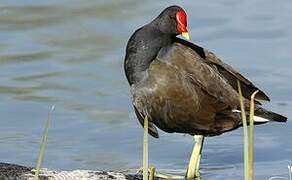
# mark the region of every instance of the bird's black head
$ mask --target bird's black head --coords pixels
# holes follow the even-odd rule
[[[148,69],[151,63],[157,56],[159,52],[162,48],[167,46],[174,42],[174,37],[180,34],[187,39],[189,39],[187,28],[187,16],[185,12],[181,7],[175,6],[170,6],[162,11],[152,22],[140,28],[133,34],[128,42],[126,50],[126,55],[125,60],[124,67],[126,74],[128,80],[131,85],[139,82],[147,76],[146,70]]]
[[[188,35],[187,26],[187,15],[186,13],[181,7],[177,6],[170,6],[162,11],[161,13],[151,24],[157,28],[162,32],[168,34],[177,35],[181,34],[184,37],[188,39],[189,39]]]

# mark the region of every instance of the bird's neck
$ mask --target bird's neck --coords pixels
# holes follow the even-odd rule
[[[151,26],[147,25],[142,28],[134,33],[127,44],[126,55],[124,63],[124,69],[128,80],[130,85],[134,84],[139,82],[147,76],[147,70],[152,62],[156,57],[161,48],[171,43],[173,37],[162,33],[156,30]]]

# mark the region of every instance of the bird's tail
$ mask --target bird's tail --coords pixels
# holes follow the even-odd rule
[[[280,122],[285,122],[287,121],[287,117],[281,115],[265,109],[258,106],[254,113],[254,123],[257,124],[261,124],[266,123],[271,121]],[[241,111],[237,110],[233,110],[234,113],[241,113]],[[249,113],[247,110],[246,114],[247,116],[247,121],[249,118]]]
[[[259,123],[264,122],[262,123],[272,121],[281,122],[285,122],[287,121],[287,117],[281,115],[265,109],[263,108],[257,108],[254,113],[254,121]]]

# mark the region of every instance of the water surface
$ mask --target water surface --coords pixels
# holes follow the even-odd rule
[[[142,129],[134,116],[129,97],[129,89],[122,67],[126,42],[133,31],[154,18],[163,8],[178,3],[173,0],[167,1],[104,0],[92,1],[63,0],[55,1],[36,0],[22,1],[11,0],[0,2],[0,104],[0,161],[31,166],[35,165],[39,141],[46,120],[49,107],[55,104],[56,108],[53,114],[53,123],[49,133],[49,140],[43,166],[52,169],[110,169],[115,170],[136,169],[141,166],[142,154]],[[264,106],[291,118],[292,90],[292,25],[291,21],[292,1],[284,0],[276,2],[271,0],[245,1],[226,0],[212,1],[179,2],[188,12],[190,36],[193,41],[211,50],[240,71],[266,92],[273,100]],[[255,155],[255,179],[267,179],[272,176],[279,175],[288,177],[287,165],[292,164],[291,121],[286,124],[268,124],[256,128]],[[242,159],[242,129],[221,136],[206,139],[202,162],[202,171],[203,179],[242,179],[243,170]],[[193,143],[190,136],[160,132],[161,139],[150,139],[150,162],[159,169],[182,174],[186,168]]]

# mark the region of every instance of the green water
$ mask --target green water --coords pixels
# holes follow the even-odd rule
[[[1,2],[0,11],[0,161],[35,166],[40,139],[50,106],[55,104],[56,108],[52,116],[52,125],[49,131],[49,138],[43,166],[52,169],[110,169],[114,170],[137,169],[142,165],[142,142],[143,132],[133,113],[129,96],[129,89],[122,67],[126,42],[133,31],[154,18],[163,8],[178,3],[174,0],[166,1],[103,0],[93,1],[61,0],[57,1],[33,0],[23,1],[9,0]],[[190,37],[193,41],[213,51],[227,62],[239,70],[265,91],[273,100],[264,106],[291,118],[292,90],[292,25],[291,20],[292,2],[288,0],[278,1],[265,0],[251,1],[219,0],[215,1],[205,1],[178,2],[188,12]],[[256,128],[255,153],[255,179],[266,179],[275,175],[287,176],[287,165],[292,164],[291,121],[286,124],[269,124]],[[201,166],[203,179],[242,179],[243,172],[242,145],[242,129],[217,137],[207,138]],[[185,170],[192,147],[192,138],[187,135],[160,133],[161,139],[150,138],[150,164],[154,164],[158,169],[183,174]]]

